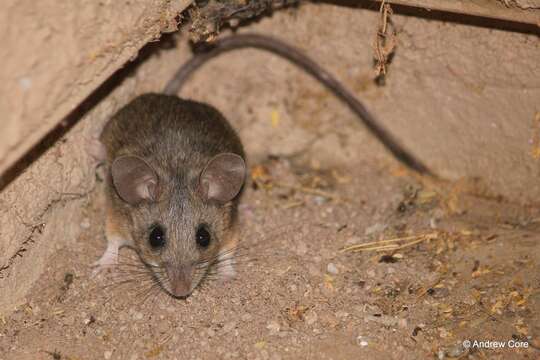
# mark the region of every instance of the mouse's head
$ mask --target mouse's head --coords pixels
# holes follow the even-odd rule
[[[193,173],[187,172],[170,177],[166,174],[160,174],[143,159],[137,156],[121,156],[114,160],[111,167],[112,183],[119,197],[127,204],[132,224],[132,232],[137,249],[143,263],[151,270],[154,277],[167,292],[176,297],[187,297],[206,275],[210,266],[217,261],[231,226],[235,208],[232,201],[239,193],[244,183],[246,170],[245,162],[239,155],[231,153],[221,153],[209,160],[202,170]]]

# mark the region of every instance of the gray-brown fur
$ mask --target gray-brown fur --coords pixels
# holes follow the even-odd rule
[[[146,94],[136,98],[118,112],[105,127],[101,136],[101,142],[105,145],[109,170],[115,160],[123,156],[135,156],[144,160],[155,172],[158,178],[157,195],[155,201],[142,201],[136,204],[130,204],[120,197],[109,171],[108,188],[109,205],[115,221],[129,230],[129,235],[143,262],[148,265],[165,289],[171,293],[169,274],[180,272],[187,265],[194,265],[193,283],[195,287],[208,269],[204,261],[215,259],[223,242],[230,237],[235,218],[238,196],[224,204],[206,199],[200,189],[201,172],[217,154],[232,153],[244,158],[243,147],[236,133],[221,114],[215,109],[205,104],[181,99],[175,96],[155,94]],[[157,252],[148,244],[149,229],[156,223],[161,223],[166,230],[167,244]],[[195,243],[195,231],[201,223],[208,224],[213,241],[207,249],[202,249]],[[166,271],[167,266],[173,270]]]

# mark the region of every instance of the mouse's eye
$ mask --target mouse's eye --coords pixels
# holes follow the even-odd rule
[[[164,230],[160,225],[154,225],[151,229],[151,231],[149,237],[149,242],[152,248],[156,249],[164,246],[166,241],[165,239],[165,235]]]
[[[205,248],[209,246],[211,240],[211,236],[205,225],[199,225],[199,226],[196,233],[196,241],[199,246]]]

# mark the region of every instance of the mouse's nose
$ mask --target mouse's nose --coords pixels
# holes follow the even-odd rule
[[[171,288],[170,290],[172,294],[177,297],[187,297],[191,293],[192,289],[192,277],[193,267],[189,266],[170,266],[166,268],[169,279]]]

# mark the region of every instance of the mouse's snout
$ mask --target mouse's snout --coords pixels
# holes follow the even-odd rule
[[[193,276],[193,266],[167,266],[167,273],[170,285],[170,290],[171,294],[177,297],[186,297],[190,294],[192,290]]]

